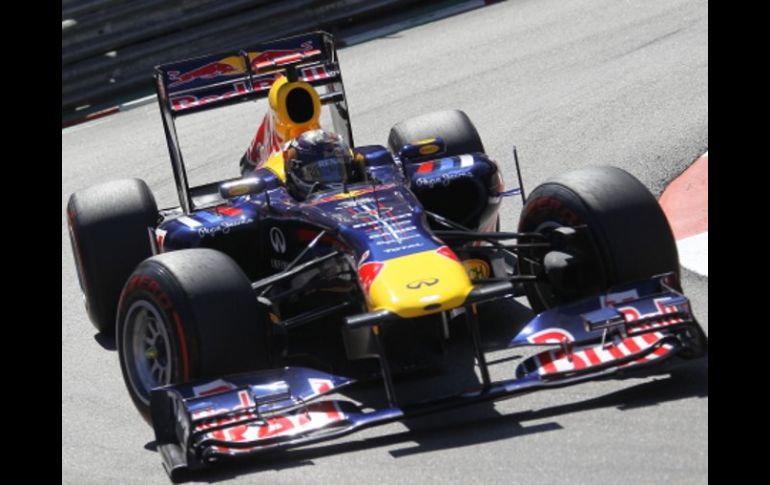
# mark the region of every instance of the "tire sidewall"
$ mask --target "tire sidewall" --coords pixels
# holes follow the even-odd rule
[[[193,357],[197,351],[195,344],[196,340],[194,335],[190,335],[190,325],[182,325],[183,319],[189,319],[193,316],[184,312],[185,306],[177,286],[172,278],[164,278],[162,272],[153,270],[160,269],[152,265],[150,271],[146,268],[140,268],[130,277],[122,294],[117,321],[116,342],[120,358],[120,364],[123,377],[131,398],[145,420],[150,421],[150,389],[141,389],[134,377],[135,369],[127,359],[132,353],[127,349],[132,343],[133,332],[137,330],[135,320],[131,319],[131,313],[137,304],[146,304],[152,307],[161,318],[171,349],[171,383],[187,382],[197,371],[190,366],[197,360]]]
[[[586,288],[575,288],[574,294],[563,295],[555,300],[542,299],[542,290],[548,284],[525,285],[531,305],[536,311],[603,293],[615,286],[630,283],[668,272],[680,273],[676,243],[666,217],[656,199],[640,181],[627,172],[616,167],[588,167],[562,174],[536,188],[530,195],[522,211],[519,226],[520,232],[543,232],[543,227],[586,225],[588,237],[580,246],[575,254],[584,266],[582,272],[589,279]],[[533,274],[527,264],[523,262],[521,266],[523,274]]]
[[[77,192],[70,197],[67,207],[67,217],[70,241],[77,274],[85,305],[89,318],[97,330],[104,335],[114,334],[119,296],[127,278],[140,262],[152,255],[152,250],[147,229],[157,224],[158,214],[156,202],[146,183],[138,179],[109,181]]]
[[[137,303],[149,306],[159,315],[171,343],[172,364],[171,385],[201,379],[215,379],[223,376],[268,368],[271,362],[270,347],[270,330],[267,312],[258,304],[249,280],[234,260],[225,254],[215,250],[198,248],[175,251],[155,256],[142,262],[129,278],[121,295],[117,326],[117,344],[124,380],[133,401],[144,418],[150,423],[148,389],[138,388],[132,379],[136,368],[130,351],[130,338],[137,329],[136,322],[131,317],[130,311]]]

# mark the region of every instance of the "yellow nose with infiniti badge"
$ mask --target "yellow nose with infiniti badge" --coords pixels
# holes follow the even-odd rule
[[[368,297],[370,311],[387,310],[404,318],[411,318],[456,308],[462,304],[473,287],[464,267],[447,247],[437,250],[431,250],[383,261],[383,265],[370,287]]]

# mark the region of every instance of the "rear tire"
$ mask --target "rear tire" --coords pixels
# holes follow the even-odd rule
[[[461,110],[450,110],[427,114],[399,122],[391,128],[388,143],[391,150],[396,153],[406,144],[413,143],[420,140],[438,137],[442,138],[446,145],[446,155],[451,156],[479,152],[484,153],[484,148],[478,132],[468,116]]]
[[[269,364],[268,317],[266,311],[259,306],[248,278],[229,255],[210,249],[188,249],[157,255],[142,262],[128,280],[121,296],[117,326],[117,347],[124,380],[132,400],[144,418],[150,422],[150,390],[155,387],[267,368]]]
[[[115,319],[119,295],[127,278],[138,264],[152,254],[147,227],[155,227],[159,218],[156,202],[150,190],[142,180],[130,179],[107,182],[72,194],[68,202],[67,211],[70,239],[79,280],[89,318],[100,333],[111,336],[115,330]]]
[[[613,167],[592,167],[564,173],[539,186],[530,194],[522,211],[519,226],[519,232],[539,232],[545,234],[560,226],[588,225],[590,237],[590,250],[576,250],[582,263],[581,270],[592,283],[581,287],[558,289],[546,282],[525,285],[527,296],[535,312],[601,293],[613,286],[644,279],[657,274],[680,271],[676,244],[666,217],[656,199],[641,182],[624,170]],[[520,269],[523,274],[544,274],[542,267],[519,258]],[[542,263],[545,252],[531,250],[521,253]]]

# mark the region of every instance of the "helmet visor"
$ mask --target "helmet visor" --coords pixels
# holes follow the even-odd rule
[[[323,184],[330,184],[347,182],[346,160],[343,155],[339,157],[332,157],[310,162],[304,163],[299,170],[299,174],[304,181],[309,183],[316,182]]]

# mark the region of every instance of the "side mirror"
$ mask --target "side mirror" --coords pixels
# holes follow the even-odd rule
[[[446,152],[446,145],[443,139],[439,137],[422,140],[404,145],[398,152],[399,159],[410,163],[433,159],[437,158]]]
[[[259,177],[250,177],[246,178],[240,179],[222,183],[219,187],[219,194],[224,199],[229,199],[235,197],[247,195],[255,195],[264,192],[267,187],[266,181]]]

